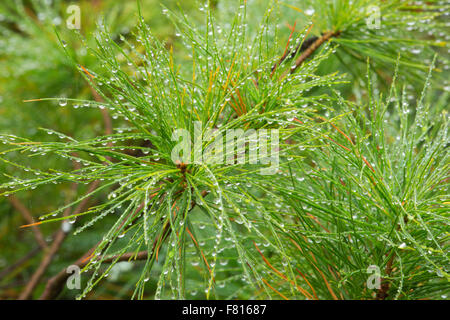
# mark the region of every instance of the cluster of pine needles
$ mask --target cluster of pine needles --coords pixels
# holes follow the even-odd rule
[[[180,299],[445,299],[450,288],[449,240],[448,71],[449,6],[442,1],[359,0],[249,1],[220,1],[195,3],[195,13],[164,7],[160,15],[172,23],[174,37],[164,41],[146,22],[139,0],[136,8],[137,25],[124,34],[111,29],[106,20],[98,24],[91,37],[78,31],[55,31],[58,54],[66,66],[65,72],[76,74],[85,89],[80,95],[24,98],[37,110],[43,105],[59,110],[77,109],[79,119],[101,115],[105,132],[78,135],[48,128],[39,130],[39,139],[2,128],[0,158],[5,180],[0,181],[0,194],[4,200],[13,202],[22,194],[34,194],[48,202],[48,213],[39,212],[39,221],[27,223],[25,230],[37,232],[48,225],[62,225],[61,242],[48,245],[55,255],[65,237],[76,239],[87,233],[96,241],[91,249],[70,264],[82,268],[83,288],[76,297],[83,299],[110,279],[120,265],[131,264],[135,274],[129,298]],[[174,163],[171,154],[177,143],[172,138],[175,129],[186,129],[193,135],[199,122],[202,132],[213,130],[225,136],[228,129],[278,130],[280,164],[274,175],[260,175],[261,163]],[[59,297],[70,274],[62,270],[41,286],[41,299]],[[76,198],[62,203],[44,195],[53,187],[72,191]],[[31,298],[43,274],[34,276],[22,297]],[[374,9],[378,10],[379,26],[368,24]],[[200,151],[208,151],[209,145],[204,141]]]

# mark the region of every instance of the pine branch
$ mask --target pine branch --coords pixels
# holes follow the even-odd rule
[[[65,268],[56,275],[49,279],[43,292],[39,299],[40,300],[51,300],[56,299],[63,289],[66,282],[70,275]],[[148,251],[143,251],[136,253],[126,253],[119,256],[115,256],[104,259],[101,263],[106,263],[126,261],[135,260],[137,261],[142,260],[146,260],[148,257]],[[81,268],[85,267],[90,261],[90,258],[96,249],[98,244],[93,247],[87,252],[78,260],[73,264]]]
[[[45,242],[44,237],[41,231],[37,225],[34,225],[34,220],[31,213],[30,212],[13,194],[9,199],[10,203],[21,213],[27,223],[27,224],[32,225],[31,228],[33,232],[35,238],[37,242],[42,249],[48,249],[48,245],[46,241]]]
[[[74,56],[74,65],[88,81],[93,100],[88,102],[76,96],[59,104],[100,108],[105,125],[105,135],[76,140],[64,134],[56,134],[56,141],[35,143],[33,137],[21,138],[11,135],[0,135],[0,140],[10,147],[0,157],[6,165],[25,170],[27,179],[13,176],[10,182],[0,185],[1,192],[9,195],[51,183],[89,183],[104,181],[96,191],[108,190],[109,195],[99,194],[101,203],[79,214],[92,219],[76,230],[101,240],[75,263],[78,267],[96,267],[82,297],[98,285],[117,261],[145,260],[133,296],[146,297],[151,289],[145,283],[155,271],[154,259],[161,260],[155,298],[194,298],[194,291],[205,293],[207,298],[296,298],[371,299],[389,299],[394,288],[407,299],[439,297],[448,285],[446,221],[448,162],[444,112],[448,95],[435,93],[415,99],[417,86],[408,80],[422,80],[426,69],[435,70],[429,54],[440,43],[430,39],[439,33],[434,17],[440,17],[440,5],[420,4],[417,11],[402,12],[402,1],[346,1],[308,0],[295,9],[314,9],[313,21],[302,19],[303,29],[313,24],[317,30],[339,30],[308,38],[310,28],[293,50],[288,51],[296,26],[291,31],[286,46],[278,47],[279,40],[287,37],[287,31],[279,28],[280,18],[299,21],[291,7],[263,10],[256,4],[244,3],[232,21],[225,19],[224,27],[217,24],[220,14],[205,8],[206,25],[190,22],[185,15],[163,10],[176,28],[177,38],[169,41],[176,53],[146,26],[141,10],[135,39],[110,33],[105,25],[95,33],[95,49],[88,45],[97,62]],[[188,163],[172,160],[175,142],[172,138],[177,129],[186,130],[189,136],[196,135],[196,122],[202,122],[201,132],[214,131],[225,136],[229,129],[261,130],[279,130],[279,159],[276,175],[258,176],[259,164],[239,163],[234,153],[235,163]],[[81,162],[82,167],[72,170],[22,165],[13,158],[26,152],[33,156],[53,154]],[[48,281],[41,299],[57,298],[69,276],[64,268]],[[365,268],[386,261],[381,288],[372,292],[367,287]],[[68,208],[93,195],[89,194],[45,215],[43,223],[59,221],[67,217]],[[372,3],[380,8],[383,20],[378,30],[366,25],[368,7]],[[28,285],[34,288],[54,257],[46,254],[36,275]],[[392,72],[397,60],[397,66],[390,90],[379,80]],[[265,18],[260,26],[248,26],[250,12]],[[402,215],[413,218],[407,229],[401,228],[395,218]],[[113,226],[99,234],[92,226],[100,221]],[[114,130],[108,111],[124,126]],[[198,151],[209,151],[213,144],[203,140]],[[208,283],[198,280],[198,271],[210,279]],[[425,87],[438,88],[428,76]],[[340,46],[321,50],[328,41]],[[57,253],[58,241],[57,236],[50,250]],[[439,55],[439,70],[447,67]],[[103,263],[111,263],[100,277]],[[61,32],[61,38],[70,41],[67,34]],[[80,62],[88,63],[89,72]],[[252,140],[243,147],[250,149]],[[197,268],[204,262],[207,268]]]
[[[284,62],[287,60],[294,58],[299,52],[303,52],[313,45],[319,38],[316,35],[305,40],[301,43],[298,44],[296,48],[285,53],[283,55],[278,62],[273,65],[271,69],[272,73]]]
[[[293,74],[304,62],[307,59],[324,43],[334,37],[338,37],[341,33],[341,31],[329,31],[327,32],[326,32],[320,37],[316,39],[315,38],[313,42],[307,44],[307,46],[305,50],[297,59],[294,66],[289,70],[285,71],[285,73],[281,76],[280,80],[281,79],[285,78],[288,74]]]
[[[31,295],[54,258],[61,246],[67,235],[67,233],[62,227],[57,231],[52,244],[49,249],[45,254],[39,266],[32,276],[25,288],[18,298],[20,300],[24,300],[29,299]],[[90,198],[85,198],[71,214],[77,215],[76,214],[80,213],[86,209],[88,204],[89,204]],[[95,182],[90,185],[88,192],[93,192],[98,186],[100,182]],[[64,216],[68,216],[71,210],[66,210]]]

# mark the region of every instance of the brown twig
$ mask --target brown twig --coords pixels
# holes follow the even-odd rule
[[[99,109],[101,110],[102,115],[105,128],[105,133],[106,135],[110,135],[113,134],[113,129],[111,117],[110,118],[108,111],[104,108]],[[103,98],[100,95],[92,86],[90,87],[92,95],[95,101],[100,102],[104,102]]]
[[[376,298],[378,300],[385,300],[389,295],[390,286],[391,286],[390,282],[385,278],[383,278],[382,281],[381,286],[377,293]],[[392,248],[388,253],[389,254],[386,255],[391,256],[389,260],[386,265],[385,272],[385,274],[389,277],[390,277],[393,271],[393,266],[396,254],[395,253]],[[405,215],[404,219],[404,223],[406,224],[408,223],[408,219]],[[397,224],[397,230],[398,232],[401,228],[400,223],[398,226]]]
[[[65,232],[58,231],[56,236],[48,252],[44,256],[37,270],[33,274],[31,278],[24,289],[19,296],[18,300],[24,300],[29,298],[45,272],[59,249],[65,237]]]
[[[9,198],[8,196],[9,201],[14,208],[21,213],[28,225],[29,224],[34,226],[31,227],[31,228],[34,234],[34,236],[37,242],[42,249],[47,249],[48,245],[44,239],[44,237],[41,231],[37,225],[34,225],[34,220],[32,215],[28,209],[13,195],[12,194]]]
[[[100,109],[103,119],[103,121],[105,129],[105,134],[108,135],[112,135],[113,133],[113,127],[111,118],[107,110],[103,108]],[[100,94],[91,86],[90,85],[90,89],[95,101],[100,102],[104,102],[104,101]],[[111,141],[109,141],[108,143],[107,141],[107,146],[111,148],[113,145]],[[111,157],[107,156],[106,157],[107,160],[110,161],[112,160]]]
[[[56,275],[50,279],[49,279],[43,292],[39,299],[42,300],[46,300],[53,299],[58,296],[62,289],[65,282],[70,275],[68,275],[65,268]],[[85,266],[89,262],[92,257],[93,253],[101,242],[99,242],[73,264],[81,268]],[[133,217],[130,219],[134,219],[137,214],[143,209],[145,201],[132,213]],[[121,229],[128,219],[130,215],[128,215],[122,222],[118,227],[117,230]],[[100,182],[96,181],[96,185],[87,193],[89,193],[96,189],[99,183]],[[137,254],[142,257],[142,254]],[[105,263],[109,260],[104,260]],[[122,259],[118,261],[123,261]],[[88,200],[88,198],[84,200]]]
[[[51,300],[56,298],[62,290],[66,281],[70,275],[65,269],[62,270],[48,281],[43,293],[38,300]],[[137,253],[133,252],[120,255],[116,255],[102,260],[102,263],[110,263],[114,261],[121,262],[121,261],[138,260],[144,260],[148,258],[148,251],[142,251]],[[84,255],[73,264],[81,268],[85,267],[89,262],[90,258],[97,247],[100,243],[99,243],[93,247]]]
[[[67,235],[67,234],[63,229],[63,223],[61,229],[57,231],[51,246],[44,256],[38,268],[34,273],[23,291],[19,296],[19,300],[24,300],[30,298],[31,295],[52,261],[54,257],[60,248]],[[110,135],[113,133],[112,121],[107,110],[101,108],[101,111],[105,128],[105,134]],[[89,196],[80,203],[72,213],[70,207],[64,211],[63,216],[66,217],[70,214],[75,215],[81,213],[86,207],[90,200]],[[33,221],[29,213],[19,202],[15,201],[17,207],[29,220],[29,224],[33,224]],[[94,98],[98,102],[103,102],[102,97],[91,87],[91,92]],[[88,194],[94,191],[99,185],[99,181],[95,181],[89,186]],[[75,193],[79,184],[75,183],[72,186],[72,191]],[[32,227],[36,234],[39,230],[35,224]],[[79,164],[74,163],[75,169],[79,169]],[[107,146],[113,146],[110,141]],[[111,158],[107,157],[107,158],[110,162]],[[14,201],[13,197],[11,201]]]
[[[45,288],[43,293],[39,299],[42,300],[48,300],[56,298],[62,290],[65,282],[70,275],[66,272],[65,268],[56,275],[50,279],[48,281]],[[91,259],[93,255],[93,253],[102,242],[99,242],[73,264],[78,266],[82,268],[87,265]],[[130,215],[132,215],[131,220],[133,220],[137,215],[145,206],[145,202],[142,202],[140,206],[133,212],[123,219],[122,223],[115,230],[120,230],[129,219]],[[102,261],[105,262],[109,262],[109,258]],[[142,256],[141,252],[138,256]],[[127,253],[123,256],[127,257]],[[124,261],[123,259],[118,261]],[[154,195],[150,196],[153,197]]]
[[[63,289],[65,283],[70,275],[66,270],[68,270],[65,268],[56,275],[50,279],[49,279],[43,292],[39,299],[40,300],[51,300],[56,298],[60,293]],[[144,260],[148,258],[148,251],[143,251],[136,253],[126,253],[122,255],[116,255],[102,260],[102,263],[110,263],[114,261],[120,262],[121,261],[127,261],[133,258],[136,260]],[[81,268],[85,267],[91,260],[95,251],[102,242],[99,242],[89,250],[80,258],[74,263],[71,265],[75,265]],[[156,238],[153,246],[152,253],[152,257],[155,252],[156,247],[158,243]],[[135,216],[142,209],[141,205],[134,213]],[[120,229],[127,219],[124,219],[124,222],[117,228]]]
[[[324,43],[329,40],[333,37],[337,37],[340,35],[340,31],[328,31],[318,38],[308,46],[305,50],[297,59],[295,63],[295,66],[289,70],[288,70],[282,75],[281,79],[285,77],[289,74],[291,74],[295,72],[303,63],[307,59]]]
[[[53,242],[48,251],[44,256],[38,268],[32,276],[30,280],[23,291],[20,295],[18,299],[21,300],[29,299],[32,293],[41,279],[47,269],[52,261],[54,257],[59,250],[61,246],[67,235],[67,233],[61,228],[56,234]],[[72,213],[74,215],[82,212],[87,206],[89,202],[90,198],[84,198]],[[88,192],[89,193],[93,192],[98,186],[100,182],[96,181],[90,185]],[[68,216],[71,210],[66,210],[63,216]]]
[[[48,300],[55,299],[63,289],[65,283],[71,274],[66,273],[66,268],[50,279],[48,281],[43,293],[38,300]],[[126,253],[119,256],[115,256],[102,260],[102,263],[109,263],[115,261],[127,261],[133,258],[136,260],[144,260],[149,258],[148,251],[144,251],[136,253]],[[150,259],[156,254],[157,250],[167,238],[171,231],[170,224],[167,224],[162,231],[160,236],[155,239],[153,243]],[[94,246],[73,264],[82,268],[88,264],[98,246],[102,242],[99,242]],[[143,203],[134,211],[133,216],[135,216],[143,209]],[[195,199],[191,204],[191,211],[196,205]],[[209,192],[205,190],[201,194],[204,198]],[[118,228],[120,229],[128,218],[128,216]]]
[[[384,300],[389,296],[388,292],[390,288],[390,283],[386,279],[382,279],[381,287],[380,288],[377,293],[376,298],[378,300]],[[385,269],[385,272],[389,277],[392,273],[393,269],[393,265],[395,257],[395,253],[392,253],[391,257],[388,262]]]
[[[61,224],[61,229],[57,231],[53,238],[54,240],[48,251],[46,251],[37,270],[33,274],[31,278],[20,295],[18,299],[23,300],[30,298],[34,290],[61,246],[67,234],[63,230]],[[83,200],[74,212],[75,214],[80,212],[87,203],[87,199]],[[73,183],[71,189],[72,193],[76,192],[78,186],[77,183]],[[65,217],[69,215],[71,210],[70,207],[64,211],[63,216]],[[74,161],[74,169],[76,170],[80,169],[80,165]],[[73,155],[76,156],[76,154]]]

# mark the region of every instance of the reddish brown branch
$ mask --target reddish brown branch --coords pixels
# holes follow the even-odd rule
[[[103,108],[99,109],[101,110],[102,115],[105,128],[105,133],[106,135],[110,135],[114,132],[113,131],[112,121],[107,110]],[[100,94],[91,86],[90,89],[93,97],[95,101],[100,102],[104,102],[104,101]]]
[[[65,283],[70,275],[66,271],[66,269],[65,268],[47,282],[47,283],[43,293],[39,299],[42,300],[48,300],[56,298],[62,290]],[[78,265],[81,269],[88,264],[92,257],[93,253],[101,243],[100,241],[72,265]],[[128,215],[116,229],[116,230],[120,230],[129,219],[130,215],[132,215],[131,220],[132,222],[140,211],[144,208],[145,202],[143,202],[136,210]],[[129,254],[125,254],[120,257],[118,261],[123,261],[127,260],[131,257],[131,253]],[[137,256],[144,260],[144,252],[136,254]],[[114,258],[109,258],[102,261],[103,262],[111,262],[115,260]]]
[[[21,258],[13,264],[4,269],[0,272],[0,280],[2,279],[15,270],[37,255],[42,249],[40,246],[35,246],[37,247],[33,249],[27,254]]]
[[[111,118],[108,112],[105,108],[100,108],[101,113],[103,118],[103,121],[105,129],[105,134],[108,135],[112,135],[113,133],[113,127]],[[91,86],[90,89],[95,101],[100,102],[104,102],[104,101],[100,94]],[[113,145],[111,141],[109,141],[108,143],[107,141],[107,146],[111,148]],[[106,159],[111,162],[111,157],[107,156]]]
[[[49,279],[43,292],[39,299],[40,300],[51,300],[56,298],[60,294],[63,289],[66,282],[70,275],[65,268],[56,275]],[[148,258],[148,251],[143,251],[136,253],[126,253],[122,255],[116,255],[102,260],[102,263],[110,263],[115,261],[119,262],[124,261],[128,261],[133,258],[133,260],[144,260]],[[95,251],[102,242],[99,242],[89,250],[80,258],[74,263],[71,265],[75,265],[81,268],[85,267],[91,260]],[[153,245],[152,257],[154,253],[158,242],[156,239]],[[139,208],[135,211],[135,215],[139,209]]]
[[[385,300],[389,295],[390,285],[391,287],[390,281],[383,277],[382,281],[381,286],[377,293],[376,298],[378,300]],[[392,248],[387,255],[392,255],[386,265],[385,272],[385,274],[389,277],[390,277],[393,271],[393,266],[396,254],[393,250]],[[404,219],[404,223],[406,224],[408,223],[408,219],[405,215]],[[401,226],[397,224],[397,231],[401,230]]]
[[[300,52],[302,52],[309,48],[315,41],[319,38],[315,36],[308,39],[297,45],[295,49],[285,53],[283,55],[278,62],[273,65],[271,70],[273,74],[279,66],[285,61],[293,58]]]
[[[48,251],[45,254],[38,268],[34,273],[23,291],[19,296],[19,300],[29,299],[38,284],[48,268],[54,257],[60,248],[67,235],[67,234],[63,229],[61,224],[61,229],[57,231],[52,244]],[[76,215],[84,211],[90,201],[90,197],[86,197],[80,203],[72,213],[70,208],[67,208],[62,216],[67,217],[69,214]],[[110,135],[113,133],[112,121],[108,113],[105,109],[101,109],[101,111],[105,128],[105,134]],[[29,221],[27,222],[32,225],[33,221],[30,213],[14,198],[12,198],[13,205],[15,205]],[[90,186],[87,192],[88,194],[93,192],[100,185],[99,181],[94,181]],[[103,102],[102,98],[91,86],[91,91],[94,98],[97,102]],[[40,231],[36,226],[32,226],[34,231],[35,231],[36,237],[41,236]],[[74,183],[71,191],[76,192],[78,184]],[[75,169],[79,169],[79,165],[75,163]],[[107,146],[113,146],[110,141]],[[40,240],[37,241],[41,244]],[[48,246],[44,247],[48,249]],[[108,160],[110,160],[108,156]]]
[[[31,228],[34,234],[34,236],[37,242],[42,249],[46,249],[49,247],[48,246],[41,231],[37,225],[33,225],[35,222],[32,215],[28,209],[13,195],[11,195],[8,199],[11,204],[15,209],[21,213],[27,223],[28,224],[32,225]]]
[[[23,300],[30,298],[34,290],[61,246],[67,234],[63,230],[61,224],[61,229],[57,231],[54,237],[54,241],[48,251],[46,251],[38,268],[33,274],[31,278],[20,295],[18,299]],[[84,199],[75,210],[73,213],[76,214],[81,212],[87,204],[88,199]],[[72,209],[68,208],[64,211],[63,216],[65,217],[69,215]],[[73,182],[71,190],[72,192],[76,192],[77,188],[77,184]],[[79,163],[74,162],[74,168],[79,170],[80,166]],[[96,183],[95,188],[98,187]],[[73,155],[76,156],[76,154]]]
[[[307,59],[324,43],[333,37],[337,37],[340,35],[340,31],[330,31],[325,33],[320,37],[318,38],[307,47],[304,51],[297,59],[295,63],[295,66],[289,70],[288,70],[282,75],[281,79],[285,77],[289,74],[291,74],[295,72],[303,63]]]
[[[60,293],[63,289],[64,285],[69,277],[71,275],[64,269],[57,274],[48,281],[43,293],[38,300],[51,300],[56,298]],[[148,251],[142,251],[137,253],[133,252],[120,255],[113,256],[102,260],[102,263],[110,263],[114,261],[121,262],[121,261],[138,260],[144,260],[148,258]],[[84,255],[73,264],[81,268],[85,267],[89,262],[92,255],[95,250],[100,243],[99,243],[93,247]]]
[[[63,289],[66,282],[70,275],[67,272],[65,268],[47,282],[45,289],[39,300],[48,300],[55,299]],[[115,256],[102,260],[102,263],[109,263],[115,261],[127,261],[133,258],[135,260],[144,260],[149,258],[148,251],[144,251],[136,253],[126,253],[119,256]],[[150,259],[157,253],[157,250],[169,235],[171,231],[170,224],[166,224],[161,233],[160,236],[156,237],[153,243]],[[88,264],[92,257],[95,250],[101,242],[99,242],[73,264],[82,268]],[[141,204],[132,214],[134,218],[143,208],[144,204]],[[196,201],[192,201],[190,211],[196,206]],[[129,216],[118,226],[119,231]],[[208,191],[202,191],[201,195],[204,197],[208,194]]]
[[[59,250],[61,246],[67,235],[61,226],[61,229],[57,231],[52,244],[49,249],[45,254],[38,268],[32,276],[30,280],[23,291],[20,295],[18,299],[21,300],[29,299],[32,293],[38,284],[48,268],[54,257]],[[72,213],[74,215],[81,213],[87,206],[89,202],[90,198],[84,198]],[[98,186],[100,182],[96,181],[90,185],[88,192],[89,193],[93,192]],[[71,210],[66,210],[63,216],[68,216]]]
[[[103,119],[105,126],[105,131],[106,135],[110,135],[113,134],[113,129],[111,117],[109,115],[108,111],[105,109],[101,109],[101,111]],[[112,146],[112,143],[110,142],[107,143],[109,144],[107,145]]]
[[[18,300],[24,300],[29,298],[42,277],[59,249],[65,237],[65,232],[58,231],[56,236],[48,252],[44,256],[37,270],[36,270],[27,284],[25,288],[19,296]]]
[[[380,288],[377,293],[376,298],[378,300],[384,300],[389,296],[388,292],[390,288],[390,283],[387,279],[382,279],[381,287]],[[393,253],[387,264],[385,270],[385,272],[389,277],[392,273],[393,269],[393,265],[395,257],[395,254]]]

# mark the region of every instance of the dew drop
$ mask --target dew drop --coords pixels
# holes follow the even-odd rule
[[[62,106],[62,107],[67,105],[67,99],[63,98],[59,100],[59,105]]]

